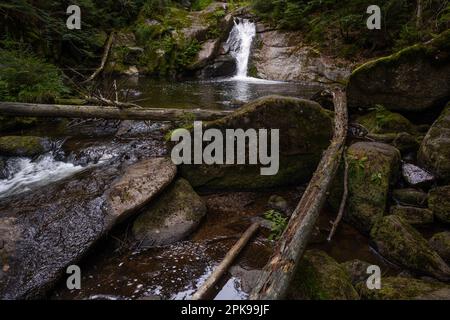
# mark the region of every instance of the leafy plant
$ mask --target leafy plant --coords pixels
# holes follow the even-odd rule
[[[287,226],[289,220],[280,213],[274,210],[270,210],[264,213],[264,218],[272,223],[271,226],[271,233],[269,237],[269,240],[278,240]]]
[[[382,180],[382,174],[380,173],[373,173],[371,177],[371,181],[378,184],[381,184]]]

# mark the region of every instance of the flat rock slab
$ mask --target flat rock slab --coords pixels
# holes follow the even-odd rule
[[[169,158],[153,158],[127,166],[111,165],[91,168],[75,176],[51,185],[46,188],[25,194],[4,199],[0,203],[0,299],[25,299],[43,296],[65,272],[65,268],[81,259],[94,243],[108,232],[112,227],[132,214],[150,201],[169,185],[176,175],[176,167]]]

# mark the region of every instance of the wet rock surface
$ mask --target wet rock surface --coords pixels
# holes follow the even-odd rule
[[[135,221],[132,228],[133,236],[140,242],[142,247],[161,246],[171,244],[184,239],[197,228],[206,213],[206,206],[202,199],[198,196],[186,180],[180,179],[173,183],[162,195],[141,213]]]
[[[3,299],[32,298],[44,295],[64,272],[65,267],[83,257],[96,241],[106,234],[114,225],[126,218],[153,198],[173,180],[176,170],[170,159],[156,158],[124,166],[118,164],[91,168],[66,180],[52,184],[45,189],[28,193],[24,196],[12,196],[0,202],[0,227],[4,232],[0,233],[1,241],[5,244],[1,250],[3,272],[0,279],[0,295]]]

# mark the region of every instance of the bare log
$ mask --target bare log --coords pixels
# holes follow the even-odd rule
[[[336,219],[332,225],[332,228],[329,235],[327,241],[331,241],[344,214],[344,212],[346,205],[348,194],[348,173],[349,167],[348,162],[344,154],[344,179],[343,186],[344,188],[338,213]]]
[[[102,58],[100,66],[86,79],[83,83],[89,82],[95,79],[103,70],[106,64],[112,45],[114,41],[114,32],[111,32],[108,39]]]
[[[322,158],[303,196],[295,210],[281,238],[278,242],[273,255],[264,269],[261,277],[251,294],[250,299],[263,300],[275,300],[284,298],[297,267],[300,260],[303,255],[326,198],[329,187],[338,169],[345,145],[348,122],[346,96],[344,92],[338,90],[333,93],[335,109],[335,121],[334,135],[330,145],[324,153]]]
[[[0,102],[0,115],[36,117],[49,118],[55,117],[62,118],[84,118],[82,119],[96,118],[126,120],[142,120],[165,121],[170,121],[183,120],[191,116],[198,120],[215,120],[231,114],[233,111],[224,111],[193,109],[169,109],[147,108],[131,108],[121,109],[116,107],[94,106],[66,105],[36,104],[17,103],[7,102]]]
[[[229,250],[224,259],[219,265],[195,294],[193,295],[192,300],[201,300],[205,299],[208,293],[212,290],[214,286],[221,278],[225,274],[236,258],[252,237],[258,230],[259,226],[259,223],[253,223],[245,232],[236,244]]]

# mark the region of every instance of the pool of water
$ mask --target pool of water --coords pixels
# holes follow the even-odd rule
[[[191,108],[214,109],[231,109],[244,102],[248,102],[254,99],[269,95],[275,95],[288,96],[302,98],[309,98],[322,88],[316,84],[305,84],[290,82],[268,81],[254,78],[244,77],[238,77],[226,79],[205,81],[172,81],[174,82],[157,80],[141,77],[134,77],[132,78],[122,79],[118,82],[123,94],[127,96],[127,100],[138,104],[144,107],[165,108]]]

